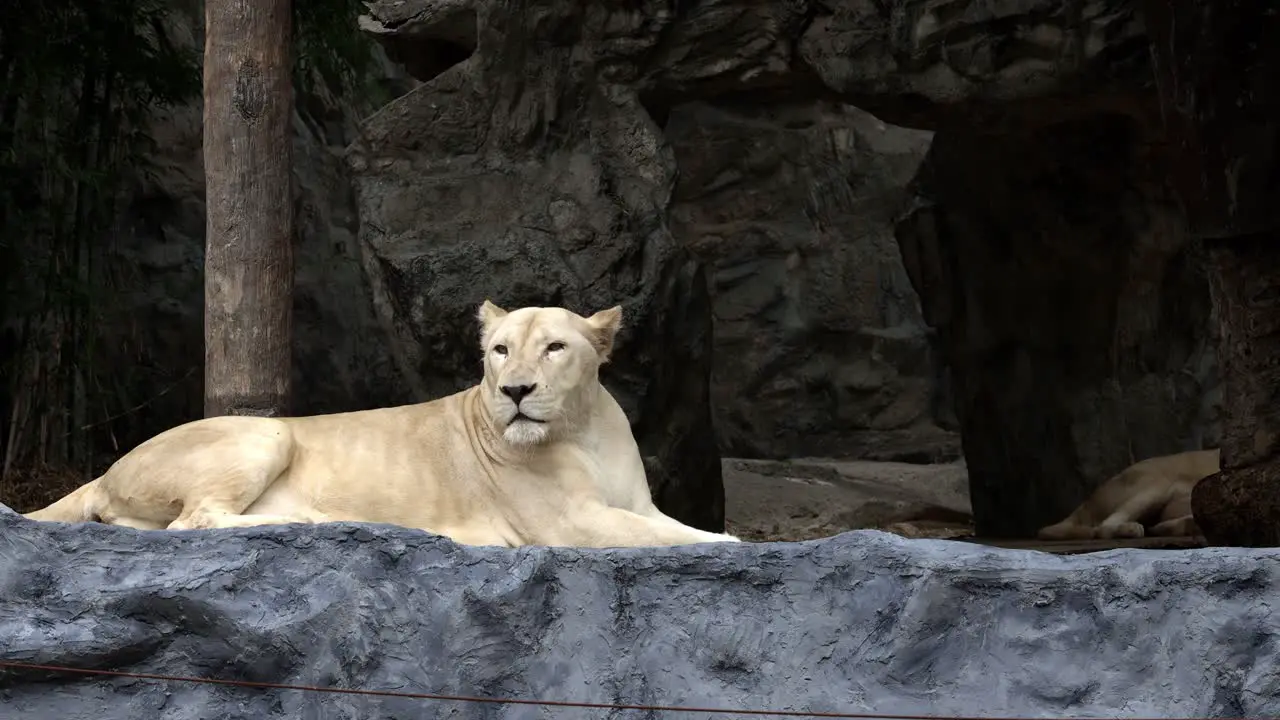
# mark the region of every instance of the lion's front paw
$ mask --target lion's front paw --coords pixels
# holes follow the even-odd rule
[[[1142,524],[1130,521],[1109,526],[1106,525],[1099,527],[1097,535],[1100,539],[1141,538],[1145,537],[1145,530]]]

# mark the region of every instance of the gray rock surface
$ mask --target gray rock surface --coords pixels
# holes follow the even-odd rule
[[[694,400],[672,398],[631,413],[643,450],[677,477],[650,479],[660,503],[701,494],[697,473],[713,472],[701,449],[714,436],[728,455],[778,458],[800,454],[864,456],[869,436],[897,433],[906,441],[939,422],[954,428],[941,352],[929,340],[891,232],[909,182],[929,143],[930,133],[886,126],[847,103],[873,109],[886,119],[929,129],[978,118],[1022,125],[1133,105],[1130,93],[1150,81],[1144,30],[1129,3],[1112,0],[1068,8],[1053,2],[796,1],[765,3],[725,0],[677,4],[642,2],[618,7],[549,2],[526,7],[482,0],[379,0],[361,24],[425,84],[369,120],[367,139],[356,145],[366,263],[386,323],[398,330],[390,345],[419,395],[440,393],[469,378],[455,361],[469,334],[455,318],[483,292],[544,303],[551,297],[582,305],[623,297],[636,317],[647,318],[668,303],[700,308],[701,294],[655,296],[651,285],[686,253],[709,270],[711,319],[687,310],[690,323],[715,322],[711,354],[675,334],[670,358],[632,358],[653,340],[640,333],[618,350],[620,360],[665,377],[667,364],[679,367],[695,397],[709,384],[715,433],[701,419],[684,422],[682,453],[672,452],[667,417],[689,417]],[[630,411],[643,387],[626,367],[616,390]],[[620,260],[638,253],[650,258],[647,274]],[[711,379],[700,379],[705,357],[712,357]]]
[[[466,548],[424,533],[385,526],[326,525],[176,533],[35,524],[0,510],[0,659],[136,672],[417,692],[651,704],[970,716],[1266,717],[1280,714],[1280,618],[1270,606],[1280,585],[1280,552],[1259,550],[1125,551],[1073,558],[863,532],[803,543],[612,550]],[[237,718],[621,718],[630,714],[517,706],[471,705],[57,675],[39,671],[0,671],[0,699],[7,717],[70,720]]]
[[[914,428],[933,426],[937,371],[916,295],[905,272],[892,229],[933,134],[890,126],[851,106],[829,103],[720,106],[697,102],[673,107],[664,129],[680,171],[671,208],[671,233],[709,267],[712,285],[715,347],[711,394],[722,451],[746,457],[780,457],[824,453],[864,454],[866,433],[909,435]]]
[[[826,0],[811,3],[815,10],[798,46],[800,57],[811,66],[826,88],[852,98],[862,98],[861,106],[899,116],[901,124],[935,125],[997,108],[1002,116],[1015,104],[1020,123],[1065,113],[1089,114],[1129,103],[1133,89],[1151,85],[1150,64],[1145,27],[1133,0],[1089,0],[1072,4],[1047,0]]]

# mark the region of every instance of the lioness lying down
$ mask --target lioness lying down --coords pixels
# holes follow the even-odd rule
[[[1200,480],[1219,471],[1220,452],[1214,449],[1187,452],[1149,458],[1133,464],[1107,480],[1083,503],[1063,521],[1040,529],[1036,535],[1043,540],[1134,538],[1149,536],[1194,536],[1202,534],[1193,518],[1191,506],[1191,491]]]
[[[634,546],[736,541],[736,537],[693,529],[663,514],[653,504],[639,452],[624,412],[598,379],[599,368],[608,359],[622,317],[618,306],[585,318],[562,308],[525,307],[508,313],[487,301],[480,308],[484,374],[480,384],[450,396],[421,404],[311,417],[273,418],[234,416],[206,418],[172,428],[137,446],[97,478],[27,518],[54,521],[96,521],[145,529],[220,528],[296,522],[367,521],[424,529],[472,545]]]

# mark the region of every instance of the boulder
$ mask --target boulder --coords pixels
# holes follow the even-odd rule
[[[148,674],[401,692],[626,704],[982,717],[1144,716],[1149,717],[1273,717],[1280,713],[1280,618],[1267,609],[1280,588],[1280,552],[1218,548],[1175,553],[1132,550],[1068,557],[864,531],[809,542],[598,550],[464,547],[430,534],[387,526],[338,524],[176,532],[34,523],[0,510],[0,661]],[[323,717],[329,720],[444,716],[470,718],[604,717],[605,711],[342,695],[0,668],[0,700],[8,717],[100,720]]]
[[[1218,354],[1226,375],[1224,386],[1224,435],[1221,449],[1222,471],[1199,482],[1192,492],[1192,510],[1208,541],[1220,545],[1280,547],[1280,402],[1280,364],[1276,363],[1280,346],[1280,228],[1269,232],[1210,240],[1211,289],[1221,328]]]

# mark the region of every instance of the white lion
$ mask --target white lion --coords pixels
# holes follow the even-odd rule
[[[1219,471],[1221,453],[1217,448],[1148,458],[1131,465],[1102,483],[1080,506],[1061,522],[1041,528],[1036,537],[1045,540],[1094,539],[1196,536],[1202,534],[1194,519],[1191,506],[1191,493],[1200,480]]]
[[[407,406],[307,417],[273,418],[229,416],[202,419],[172,428],[137,446],[101,475],[49,506],[25,516],[39,521],[95,521],[144,529],[228,528],[276,523],[343,521],[378,522],[427,530],[470,545],[636,546],[739,541],[736,537],[691,528],[661,513],[652,501],[639,452],[623,410],[599,381],[599,368],[608,358],[622,318],[618,306],[585,318],[562,308],[526,307],[508,313],[486,300],[480,309],[484,374],[480,384],[444,398]]]

